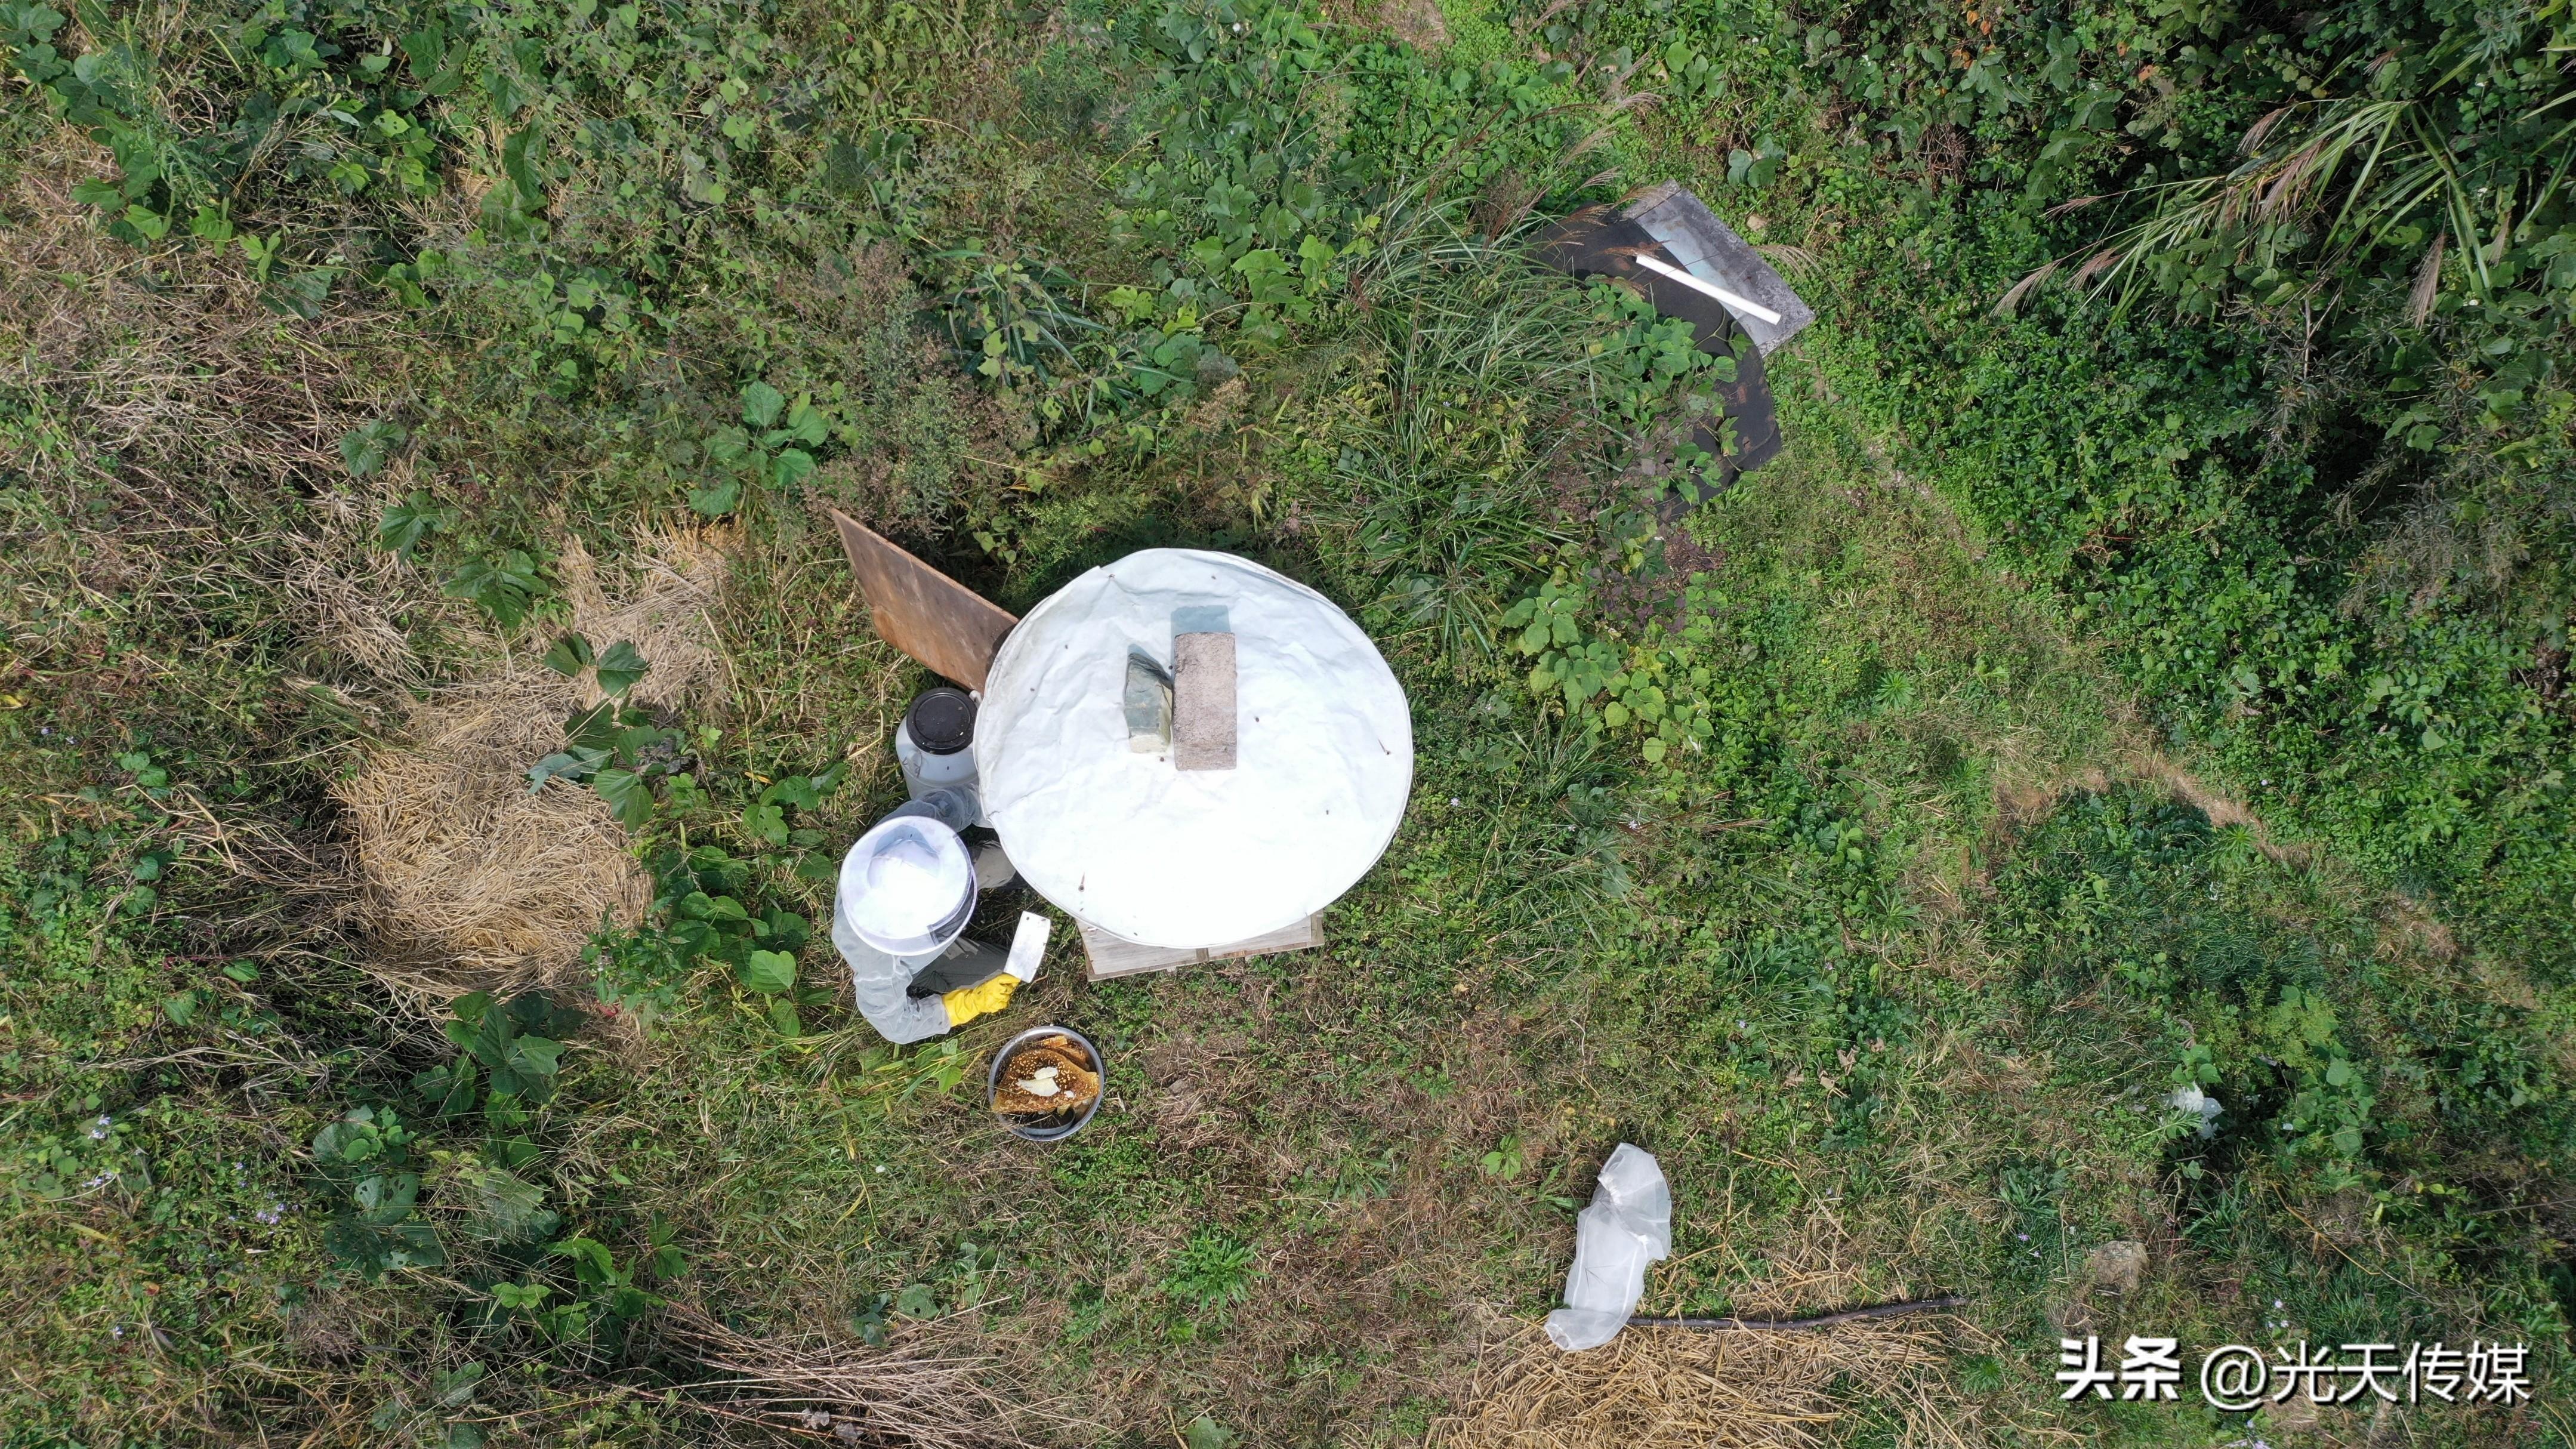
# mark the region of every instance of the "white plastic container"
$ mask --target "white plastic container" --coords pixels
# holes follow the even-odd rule
[[[913,702],[896,732],[895,751],[909,798],[921,799],[938,789],[976,786],[978,773],[973,745],[977,700],[963,691],[944,686],[927,691]],[[972,824],[990,826],[990,819],[980,813]]]

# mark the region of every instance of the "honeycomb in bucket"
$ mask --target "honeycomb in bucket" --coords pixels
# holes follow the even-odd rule
[[[1079,1113],[1098,1099],[1102,1084],[1082,1046],[1070,1038],[1059,1035],[1040,1038],[1018,1048],[1005,1060],[993,1101],[994,1110],[1008,1116],[1051,1117]]]

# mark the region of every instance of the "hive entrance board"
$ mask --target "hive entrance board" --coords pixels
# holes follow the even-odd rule
[[[939,675],[971,690],[981,690],[1001,641],[1017,623],[1017,618],[868,528],[835,510],[829,510],[879,634],[895,647]]]

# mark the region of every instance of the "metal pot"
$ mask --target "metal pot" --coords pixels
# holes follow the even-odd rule
[[[1097,1112],[1107,1090],[1105,1060],[1095,1043],[1078,1031],[1063,1026],[1039,1026],[1015,1035],[994,1052],[988,1072],[988,1109],[996,1101],[1005,1063],[1022,1048],[1043,1038],[1060,1036],[1077,1044],[1086,1056],[1092,1070],[1101,1080],[1101,1091],[1083,1111],[1069,1122],[1052,1123],[1023,1121],[996,1111],[995,1115],[1013,1135],[1032,1142],[1049,1143],[1062,1141],[1080,1130]]]

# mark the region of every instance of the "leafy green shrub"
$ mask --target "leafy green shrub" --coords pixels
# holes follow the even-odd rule
[[[2049,1001],[2102,993],[2123,1011],[2159,1023],[2162,1041],[2140,1044],[2134,1070],[2153,1075],[2158,1091],[2206,1088],[2224,1104],[2216,1124],[2220,1149],[2268,1153],[2329,1189],[2360,1185],[2396,1216],[2437,1212],[2454,1164],[2502,1151],[2541,1163],[2567,1152],[2576,1110],[2531,1017],[2453,981],[2432,981],[2384,962],[2365,921],[2304,922],[2296,882],[2232,831],[2216,831],[2191,807],[2132,792],[2075,797],[2031,836],[1996,885],[2002,915],[2030,953],[2033,986]],[[2204,1170],[2198,1117],[2176,1112],[2165,1124],[2189,1178]]]
[[[1843,400],[1909,442],[1896,461],[1962,505],[2018,573],[2047,580],[2096,628],[2170,733],[2209,746],[2239,791],[2400,887],[2439,897],[2558,976],[2576,956],[2559,901],[2576,885],[2576,817],[2558,761],[2575,724],[2560,687],[2573,594],[2564,326],[2575,300],[2563,69],[2537,59],[2568,34],[2556,12],[2477,20],[2455,7],[2348,7],[2309,25],[2247,8],[2046,6],[2004,17],[1935,4],[1840,5],[1794,14],[1771,4],[1528,4],[1511,13],[1549,51],[1635,71],[1631,84],[1699,99],[1645,114],[1639,156],[1669,175],[1673,141],[1727,154],[1688,179],[1723,209],[1773,216],[1831,263],[1802,277],[1828,321],[1801,344]],[[2197,316],[2188,326],[2015,285],[2055,256],[2087,287],[2136,288]]]
[[[667,827],[710,810],[688,737],[652,711],[616,701],[650,667],[631,644],[621,643],[594,657],[587,639],[567,634],[546,657],[548,665],[570,675],[590,668],[609,699],[566,720],[566,749],[549,754],[527,770],[533,791],[555,780],[596,789],[620,822],[645,837],[657,891],[645,925],[633,931],[604,931],[583,950],[601,1001],[613,1012],[632,1013],[645,1024],[671,1011],[701,964],[724,966],[741,988],[770,999],[770,1019],[783,1036],[800,1034],[799,1006],[830,1001],[829,990],[799,986],[795,954],[811,937],[804,915],[775,905],[756,911],[746,903],[756,871],[775,867],[815,881],[834,878],[835,861],[817,852],[826,837],[794,820],[795,814],[816,809],[850,772],[846,759],[813,776],[788,775],[764,783],[741,810],[738,832],[752,854],[739,856],[710,841],[688,845],[685,827],[665,833]],[[718,735],[710,730],[698,737],[701,748],[712,748]]]
[[[341,1262],[373,1280],[393,1268],[446,1267],[448,1260],[433,1227],[416,1214],[422,1181],[417,1171],[407,1171],[416,1134],[403,1127],[393,1109],[359,1105],[318,1132],[310,1145],[315,1161],[327,1178],[348,1197],[347,1205],[335,1214],[325,1235],[325,1247]]]

